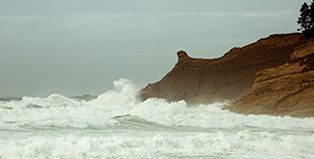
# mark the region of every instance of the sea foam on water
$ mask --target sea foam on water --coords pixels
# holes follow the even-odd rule
[[[314,158],[314,118],[307,118],[278,117],[263,115],[244,115],[232,113],[222,109],[228,102],[216,103],[209,105],[189,106],[183,101],[169,103],[161,99],[149,99],[141,103],[137,98],[138,89],[130,80],[121,79],[114,82],[115,89],[108,91],[89,101],[73,99],[57,94],[52,94],[46,98],[32,97],[25,97],[19,101],[0,101],[0,158],[74,158],[198,158]]]

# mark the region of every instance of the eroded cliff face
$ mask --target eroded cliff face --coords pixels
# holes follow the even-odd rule
[[[314,116],[314,41],[310,41],[294,49],[294,51],[290,59],[287,63],[280,66],[263,70],[257,73],[253,86],[249,94],[231,106],[229,110],[242,113],[282,115],[287,115],[301,117],[307,117]]]
[[[287,34],[285,35],[273,35],[267,38],[262,39],[250,45],[240,48],[233,48],[222,57],[215,59],[199,59],[189,57],[187,53],[183,51],[178,51],[178,61],[174,68],[164,77],[159,81],[149,85],[142,90],[139,95],[142,100],[153,97],[163,98],[169,101],[185,100],[188,104],[204,103],[208,103],[225,100],[229,100],[234,101],[239,99],[244,95],[248,93],[252,86],[257,72],[265,69],[282,65],[288,61],[295,48],[301,44],[300,39],[301,34]]]

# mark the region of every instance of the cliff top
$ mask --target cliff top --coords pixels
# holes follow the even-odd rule
[[[190,103],[200,102],[201,103],[210,102],[223,99],[236,100],[251,87],[255,78],[255,74],[259,71],[267,68],[279,66],[283,64],[290,59],[290,55],[292,54],[294,49],[302,44],[300,40],[301,34],[295,33],[291,34],[275,34],[257,41],[241,48],[233,48],[221,57],[212,59],[191,58],[186,51],[181,50],[177,52],[178,61],[174,68],[159,81],[150,85],[149,85],[140,92],[140,97],[144,100],[151,97],[157,97],[166,99],[170,101],[184,100]]]

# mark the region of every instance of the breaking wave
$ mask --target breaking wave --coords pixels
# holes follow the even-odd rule
[[[24,97],[20,101],[0,101],[0,148],[0,158],[134,158],[258,158],[309,158],[314,157],[314,118],[301,119],[289,117],[276,117],[264,115],[244,115],[232,113],[227,110],[221,109],[229,103],[227,102],[208,105],[189,106],[183,101],[169,103],[161,99],[150,99],[141,103],[137,98],[138,89],[131,80],[121,79],[114,82],[114,89],[106,92],[91,100],[70,98],[57,94],[52,94],[46,98],[32,97]]]

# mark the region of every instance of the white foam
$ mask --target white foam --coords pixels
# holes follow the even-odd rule
[[[244,115],[236,114],[220,109],[229,103],[217,103],[210,105],[202,105],[190,108],[184,101],[169,103],[161,99],[150,99],[144,102],[139,102],[136,96],[139,89],[130,80],[121,79],[114,82],[115,89],[106,92],[100,95],[95,99],[90,101],[78,101],[58,94],[54,94],[46,98],[30,97],[25,97],[20,101],[0,102],[0,158],[112,158],[179,158],[183,157],[208,158],[212,157],[233,158],[312,158],[314,153],[310,150],[314,149],[314,118],[299,119],[288,117],[276,117],[264,115]]]

